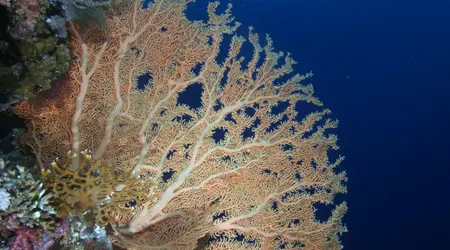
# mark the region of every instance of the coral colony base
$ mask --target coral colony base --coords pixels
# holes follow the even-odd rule
[[[44,188],[55,195],[53,201],[59,216],[75,216],[88,217],[99,227],[109,227],[108,234],[114,245],[137,249],[342,249],[338,236],[347,230],[341,220],[347,209],[346,203],[333,204],[335,194],[345,193],[346,174],[335,170],[344,157],[330,163],[328,151],[337,149],[337,137],[328,131],[337,126],[337,121],[326,118],[330,113],[314,95],[312,86],[302,83],[313,74],[292,74],[294,61],[290,56],[274,51],[271,38],[267,37],[263,47],[258,36],[251,28],[247,37],[254,53],[245,64],[240,52],[246,40],[235,33],[239,25],[231,15],[230,6],[222,13],[217,13],[218,2],[208,4],[208,21],[189,21],[183,14],[190,0],[155,0],[146,6],[140,1],[117,1],[108,7],[104,28],[70,25],[69,36],[73,58],[66,81],[51,95],[21,102],[14,110],[27,121],[28,131],[23,136],[23,143],[33,150],[42,173]],[[317,204],[326,204],[333,208],[328,220],[316,220]],[[224,37],[232,36],[225,59],[218,61],[219,49]],[[300,105],[316,106],[318,110],[301,118],[298,112]],[[199,105],[192,104],[196,99]]]

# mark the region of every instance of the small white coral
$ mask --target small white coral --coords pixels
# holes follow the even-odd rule
[[[4,188],[0,188],[0,210],[5,211],[9,207],[10,203],[10,195]]]

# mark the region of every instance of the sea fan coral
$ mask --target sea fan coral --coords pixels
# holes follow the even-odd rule
[[[71,204],[79,203],[83,209],[104,204],[129,212],[118,220],[105,219],[114,230],[110,235],[117,245],[130,248],[194,249],[201,243],[208,249],[270,249],[302,247],[306,249],[342,249],[338,236],[347,230],[341,221],[348,207],[345,202],[334,205],[334,195],[345,192],[346,172],[337,173],[336,168],[344,158],[329,160],[328,151],[337,149],[337,137],[328,132],[337,126],[337,121],[326,118],[330,113],[314,95],[313,86],[303,84],[312,74],[292,74],[294,62],[290,55],[275,51],[270,36],[261,46],[259,37],[251,28],[247,39],[255,52],[247,63],[241,55],[245,39],[235,33],[240,24],[233,21],[230,5],[221,15],[217,13],[218,2],[208,5],[208,22],[190,21],[183,15],[189,0],[156,0],[144,9],[141,1],[119,3],[107,12],[104,30],[91,27],[80,29],[75,25],[70,26],[73,57],[67,85],[55,96],[58,100],[23,101],[15,110],[28,121],[28,131],[23,140],[33,150],[44,173],[50,168],[56,175],[44,175],[60,197]],[[316,216],[318,203],[331,205],[333,211],[326,221],[317,221]],[[112,177],[104,189],[98,189],[97,181],[104,183],[103,176],[95,174],[101,160],[100,172]],[[303,116],[298,113],[299,107],[309,104],[319,110]],[[232,37],[224,58],[219,58],[225,35]],[[118,192],[117,199],[107,192]],[[133,208],[138,204],[138,213]]]

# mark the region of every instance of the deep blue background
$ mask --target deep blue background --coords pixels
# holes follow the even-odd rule
[[[336,131],[340,139],[341,153],[347,157],[343,165],[349,176],[349,193],[345,196],[350,208],[344,220],[350,231],[343,236],[345,250],[450,249],[450,146],[450,1],[386,0],[222,0],[223,3],[233,2],[233,12],[239,22],[243,22],[243,34],[251,24],[260,35],[267,33],[271,35],[276,49],[290,52],[299,63],[295,68],[301,73],[314,71],[313,83],[318,96],[340,121],[340,126]],[[194,15],[205,16],[207,0],[197,0],[190,10]],[[1,131],[6,124],[0,123]]]
[[[298,63],[296,69],[302,73],[312,70],[315,74],[313,80],[317,95],[341,122],[337,131],[340,141],[340,153],[347,156],[343,166],[349,174],[349,192],[345,197],[349,205],[349,212],[344,219],[350,231],[343,236],[344,248],[350,250],[379,249],[450,249],[450,187],[449,130],[450,120],[450,1],[347,0],[226,0],[234,5],[233,12],[237,20],[243,23],[243,27],[254,26],[258,34],[271,34],[276,49],[291,52]],[[206,0],[197,0],[193,13],[205,13]]]

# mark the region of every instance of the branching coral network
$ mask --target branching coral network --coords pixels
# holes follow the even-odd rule
[[[327,151],[337,149],[337,137],[328,131],[337,126],[337,121],[325,118],[330,113],[314,95],[312,86],[302,83],[313,74],[292,74],[294,62],[290,55],[274,51],[270,37],[261,45],[259,36],[251,28],[247,39],[253,48],[253,55],[247,62],[240,53],[246,40],[235,33],[239,25],[231,15],[231,5],[221,14],[217,14],[218,3],[210,3],[208,9],[208,21],[189,21],[183,13],[190,0],[156,0],[144,9],[141,1],[116,3],[108,10],[105,30],[71,26],[71,44],[74,57],[66,85],[57,91],[57,100],[51,98],[22,102],[15,110],[28,121],[28,130],[23,142],[32,149],[43,171],[51,172],[53,165],[78,174],[80,168],[87,168],[82,178],[89,178],[89,171],[96,171],[96,180],[103,180],[94,165],[85,166],[86,159],[102,162],[101,172],[107,172],[111,194],[96,199],[93,205],[109,203],[109,207],[126,195],[121,191],[133,189],[140,194],[135,200],[129,199],[115,210],[115,215],[129,220],[119,222],[113,218],[106,222],[113,226],[115,232],[111,236],[117,245],[134,248],[193,249],[204,243],[204,249],[275,249],[279,248],[326,249],[342,249],[338,236],[347,230],[341,220],[347,209],[345,202],[333,206],[334,195],[346,192],[344,172],[337,173],[336,168],[344,157],[330,162]],[[319,221],[315,217],[317,203],[329,204],[334,209],[327,221]],[[190,99],[199,99],[200,107],[194,107],[180,97],[196,85],[200,91]],[[297,107],[300,102],[315,106],[320,109],[301,118]],[[232,36],[225,60],[218,60],[222,42],[226,36]],[[129,182],[110,177],[116,173],[128,173]],[[69,160],[64,165],[54,160],[65,156],[70,150]],[[96,181],[80,181],[95,190]],[[56,177],[55,183],[65,181]]]

